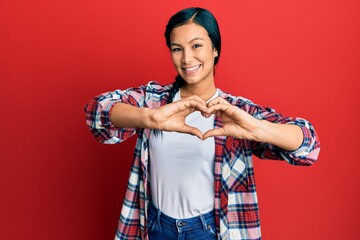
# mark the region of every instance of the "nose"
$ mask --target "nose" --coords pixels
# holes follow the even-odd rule
[[[185,64],[191,63],[193,60],[193,54],[191,50],[189,49],[184,49],[183,52],[182,59],[182,63]]]

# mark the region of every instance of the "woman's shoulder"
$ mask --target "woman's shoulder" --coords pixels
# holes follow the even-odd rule
[[[145,88],[145,96],[144,100],[145,100],[148,107],[158,107],[166,103],[170,95],[171,90],[173,86],[172,84],[160,84],[159,82],[155,81],[149,81]]]
[[[149,81],[145,87],[147,92],[160,93],[167,92],[171,89],[173,85],[171,84],[161,84],[157,81]]]
[[[155,81],[149,81],[149,82],[139,86],[133,87],[128,88],[124,90],[117,90],[117,91],[123,92],[127,94],[134,94],[147,95],[148,97],[156,95],[162,95],[165,93],[170,92],[168,91],[172,88],[172,84],[160,84],[159,82]]]

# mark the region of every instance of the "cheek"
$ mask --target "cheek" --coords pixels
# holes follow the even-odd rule
[[[205,54],[203,58],[205,62],[209,65],[212,65],[213,67],[214,63],[214,56],[213,52],[208,53],[205,57]]]
[[[207,49],[207,51],[202,52],[200,57],[202,57],[200,58],[207,62],[213,62],[215,57],[215,53],[214,53],[213,49]]]
[[[180,63],[180,59],[178,55],[179,54],[171,54],[171,59],[173,63],[173,64],[176,68]]]

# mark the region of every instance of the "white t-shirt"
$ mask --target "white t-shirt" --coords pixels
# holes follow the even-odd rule
[[[156,136],[152,133],[149,140],[150,160],[150,174],[151,194],[153,203],[160,211],[169,216],[177,219],[194,217],[211,211],[214,207],[214,170],[215,148],[214,138],[209,138],[203,141],[192,135],[174,132],[166,132],[164,131]],[[197,110],[186,117],[186,124],[196,127],[204,133],[208,130],[214,128],[214,114],[209,118],[205,118]],[[172,101],[176,101],[180,100],[180,92],[179,90]],[[218,96],[218,90],[211,99]]]

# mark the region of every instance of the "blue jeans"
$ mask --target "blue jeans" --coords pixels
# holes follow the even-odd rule
[[[150,202],[148,212],[148,222],[147,227],[150,240],[217,240],[216,233],[215,218],[214,211],[195,217],[184,219],[175,219],[168,216],[164,214],[154,206]]]

